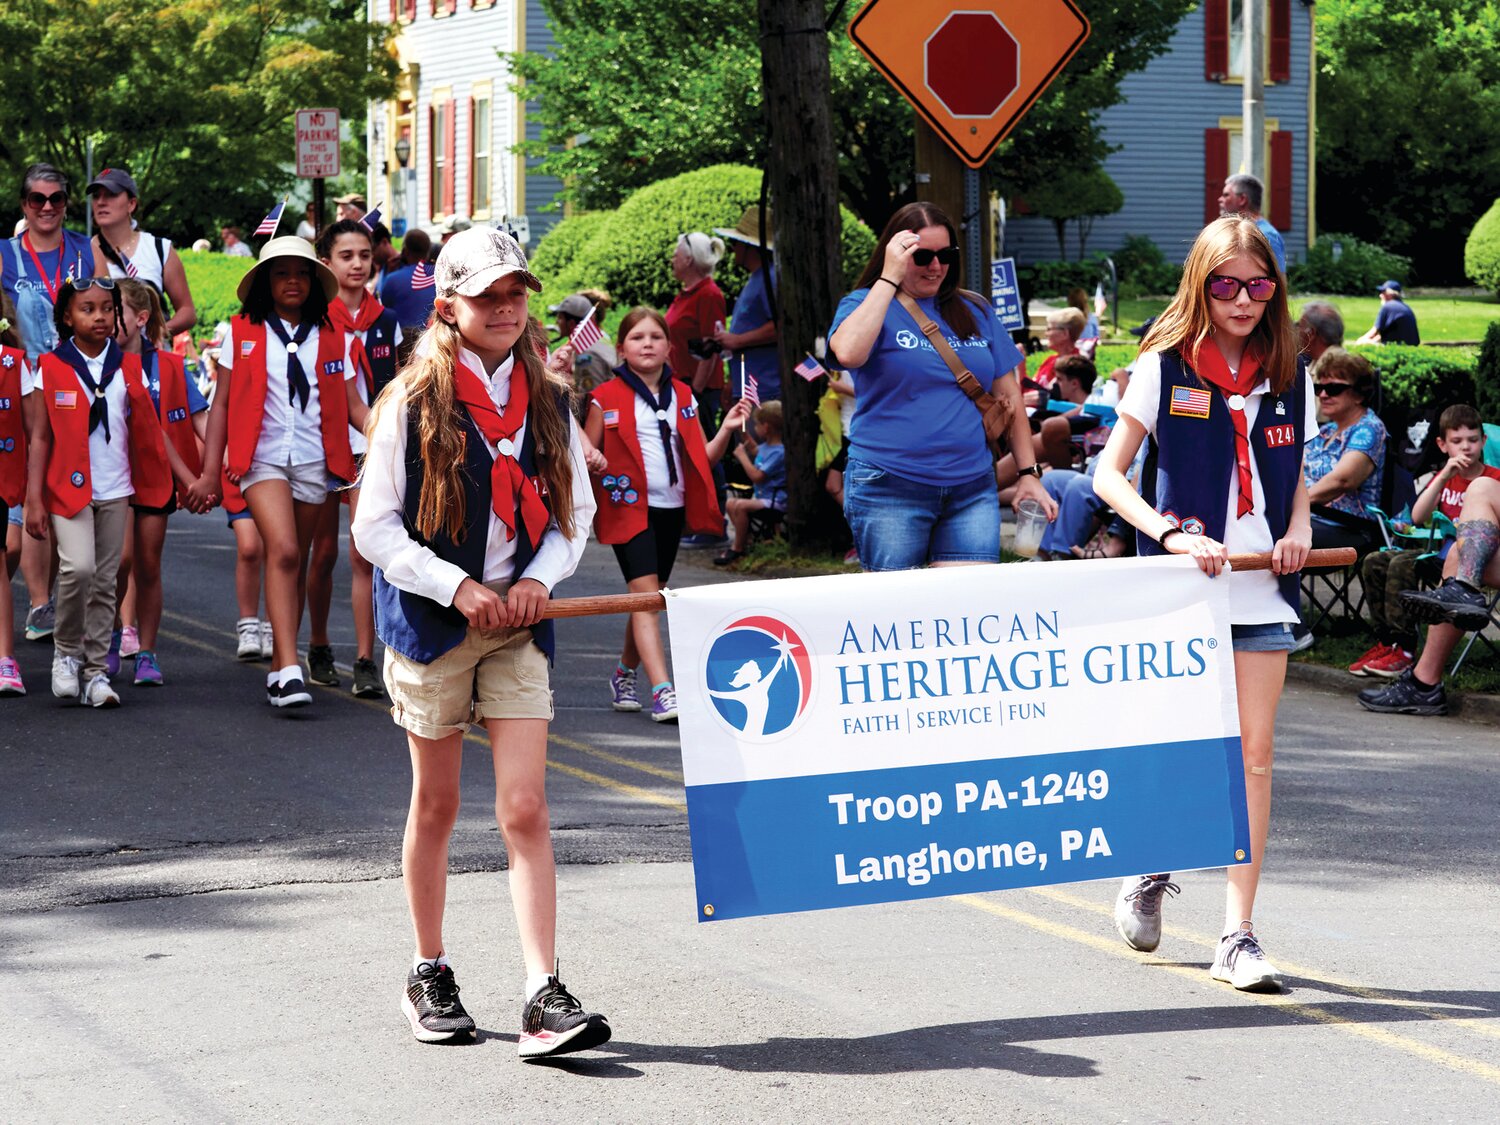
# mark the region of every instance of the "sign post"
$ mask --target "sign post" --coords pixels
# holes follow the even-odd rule
[[[303,109],[296,112],[295,127],[296,176],[313,179],[314,207],[317,217],[317,226],[322,227],[325,213],[324,187],[326,178],[336,178],[341,172],[340,149],[340,112],[336,109]]]

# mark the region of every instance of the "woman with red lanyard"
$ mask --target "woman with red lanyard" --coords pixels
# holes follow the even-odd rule
[[[356,371],[345,337],[327,319],[329,303],[338,298],[338,282],[305,241],[293,235],[270,239],[237,289],[242,306],[223,342],[205,452],[205,464],[217,464],[227,448],[226,476],[241,489],[264,544],[266,601],[273,637],[273,667],[267,677],[267,702],[276,707],[301,707],[312,702],[296,654],[311,540],[331,486],[354,481],[357,472],[348,437],[350,423],[362,428],[368,411],[353,382]]]
[[[8,583],[19,562],[22,547],[23,503],[26,494],[27,452],[26,434],[37,424],[37,412],[43,409],[40,396],[33,395],[35,380],[14,324],[14,311],[7,296],[0,292],[0,505],[8,509],[5,546],[5,576]],[[7,588],[6,596],[0,598],[0,695],[24,695],[25,691],[14,650],[14,608]]]

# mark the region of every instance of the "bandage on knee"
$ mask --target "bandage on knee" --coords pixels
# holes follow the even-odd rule
[[[1250,774],[1258,776],[1264,776],[1270,774],[1270,767],[1248,766],[1247,769]]]

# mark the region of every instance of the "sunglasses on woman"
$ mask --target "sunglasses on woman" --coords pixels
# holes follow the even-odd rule
[[[1320,397],[1337,397],[1351,390],[1352,384],[1337,382],[1325,382],[1315,384],[1315,393]]]
[[[49,205],[55,208],[61,208],[66,204],[68,197],[66,192],[58,191],[45,195],[39,192],[33,191],[27,194],[25,198],[27,203],[34,208],[41,209]]]
[[[83,277],[71,279],[68,282],[76,292],[82,292],[94,287],[107,291],[112,291],[116,289],[116,279],[105,277]]]
[[[1213,299],[1226,302],[1236,300],[1242,289],[1248,293],[1252,301],[1262,303],[1270,301],[1276,292],[1277,282],[1270,277],[1258,277],[1246,280],[1224,275],[1211,275],[1207,281],[1207,291]]]
[[[951,246],[936,250],[923,248],[913,251],[911,260],[916,266],[924,268],[930,265],[935,259],[944,266],[952,267],[958,263],[960,255],[958,248]]]

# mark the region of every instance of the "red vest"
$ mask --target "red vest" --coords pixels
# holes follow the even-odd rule
[[[261,434],[267,389],[267,329],[240,315],[232,319],[232,334],[237,354],[229,359],[233,370],[229,406],[228,469],[241,476],[248,472]],[[328,472],[346,481],[354,481],[357,472],[348,438],[348,412],[343,365],[345,350],[344,334],[326,322],[318,326],[319,342],[315,368],[320,404],[320,429]],[[244,348],[246,342],[254,344],[247,354]]]
[[[647,528],[647,484],[635,420],[636,393],[617,377],[594,389],[593,396],[604,412],[605,426],[601,450],[609,464],[604,477],[591,477],[597,503],[596,530],[601,544],[623,544]],[[685,516],[688,533],[722,534],[723,524],[702,429],[691,389],[682,380],[671,380],[678,414],[678,432],[684,457]],[[630,480],[626,487],[617,487],[620,475]]]
[[[157,357],[159,392],[159,417],[166,440],[170,442],[189,469],[196,476],[202,472],[201,457],[189,407],[184,360],[175,354],[158,350]],[[184,499],[179,488],[178,503],[185,507]]]
[[[89,393],[82,385],[73,367],[52,352],[40,357],[40,386],[52,431],[52,445],[46,468],[44,495],[47,512],[70,519],[93,499],[89,449]],[[119,374],[127,391],[126,425],[130,468],[135,502],[146,507],[164,507],[172,497],[173,481],[159,422],[145,383],[139,356],[125,353]]]
[[[0,345],[0,503],[13,507],[23,503],[27,476],[27,446],[22,410],[21,367],[25,360],[25,352],[21,349]]]

